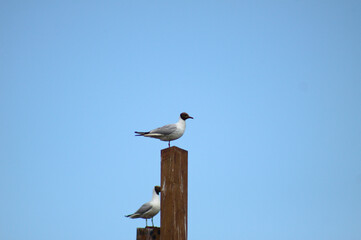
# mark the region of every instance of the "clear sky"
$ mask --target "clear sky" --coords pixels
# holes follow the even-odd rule
[[[145,131],[176,121],[183,110],[195,118],[187,121],[187,130],[183,137],[171,144],[189,151],[189,240],[207,239],[288,240],[360,240],[361,231],[361,1],[98,1],[7,1],[0,2],[0,240],[65,240],[135,239],[136,227],[144,227],[145,221],[141,219],[128,219],[123,216],[133,212],[142,204],[150,200],[153,186],[160,184],[160,150],[167,147],[167,143],[154,139],[135,137],[134,130]],[[158,226],[159,215],[154,218]]]

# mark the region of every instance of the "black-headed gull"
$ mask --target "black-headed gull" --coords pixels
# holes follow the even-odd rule
[[[134,132],[138,135],[135,136],[141,136],[155,138],[159,139],[163,141],[168,141],[168,145],[170,148],[170,142],[179,138],[184,134],[186,126],[186,124],[185,120],[189,118],[194,119],[186,113],[184,112],[180,114],[179,120],[177,123],[173,124],[169,124],[159,128],[157,128],[148,132]]]
[[[160,212],[160,199],[159,194],[161,191],[161,187],[157,186],[155,186],[153,190],[153,193],[152,200],[142,205],[135,213],[128,215],[126,215],[126,217],[135,218],[141,218],[146,219],[146,227],[148,226],[147,223],[147,219],[151,218],[152,220],[152,225],[154,228],[153,217]]]

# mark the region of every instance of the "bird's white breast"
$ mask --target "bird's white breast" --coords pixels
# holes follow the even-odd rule
[[[170,141],[175,140],[183,136],[183,135],[185,131],[186,126],[186,122],[182,119],[180,118],[178,122],[176,124],[176,130],[170,134],[162,137],[161,140],[166,141]]]

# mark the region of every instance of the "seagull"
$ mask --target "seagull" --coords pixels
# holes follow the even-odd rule
[[[146,219],[146,227],[148,226],[147,223],[147,219],[151,218],[152,220],[152,225],[154,228],[153,217],[160,212],[160,199],[159,194],[161,191],[161,187],[159,186],[155,186],[153,190],[153,193],[152,200],[142,205],[135,213],[128,215],[124,216],[126,217],[135,218],[142,218]]]
[[[170,142],[179,138],[184,134],[186,126],[186,124],[185,120],[190,118],[192,119],[194,118],[190,116],[186,113],[184,112],[180,114],[180,116],[178,122],[174,124],[169,124],[159,128],[157,128],[148,132],[140,132],[134,131],[137,135],[135,136],[140,136],[156,138],[161,140],[164,141],[168,141],[168,145],[170,148]]]

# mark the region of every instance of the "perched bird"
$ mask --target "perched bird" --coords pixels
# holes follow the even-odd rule
[[[184,134],[186,126],[186,124],[185,120],[189,118],[194,119],[186,113],[184,112],[180,114],[180,117],[177,123],[173,124],[169,124],[159,128],[157,128],[148,132],[139,132],[135,131],[136,135],[137,136],[141,136],[155,138],[159,139],[163,141],[168,141],[168,145],[170,148],[170,142],[179,138]]]
[[[160,199],[159,194],[161,191],[161,187],[157,186],[155,186],[153,190],[153,193],[152,200],[142,205],[135,213],[128,215],[124,216],[126,217],[135,218],[141,218],[146,219],[146,227],[148,226],[147,223],[147,219],[151,218],[152,220],[152,225],[154,228],[153,217],[160,212]]]

